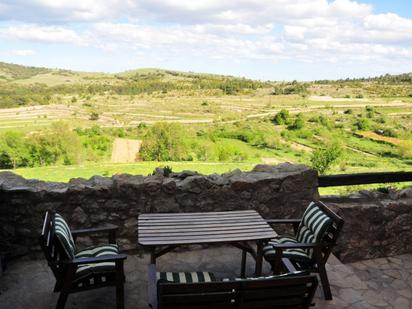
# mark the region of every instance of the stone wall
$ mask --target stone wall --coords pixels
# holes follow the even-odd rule
[[[412,188],[408,188],[399,192],[391,191],[384,193],[373,191],[363,191],[347,196],[336,196],[322,197],[322,200],[332,208],[344,218],[345,224],[336,248],[335,252],[339,257],[342,262],[351,262],[360,260],[404,254],[405,253],[412,253]]]
[[[110,178],[94,176],[90,180],[74,179],[67,183],[56,183],[28,180],[9,172],[0,173],[0,255],[5,254],[12,257],[23,255],[34,256],[39,252],[38,241],[44,214],[47,209],[54,209],[63,215],[73,228],[95,227],[107,224],[114,224],[120,227],[118,239],[122,249],[135,249],[137,244],[136,228],[138,215],[142,213],[155,212],[178,212],[239,210],[254,209],[264,216],[278,218],[299,217],[311,200],[318,198],[317,183],[317,173],[303,165],[293,165],[285,163],[277,166],[257,165],[252,172],[236,171],[221,175],[214,174],[206,176],[191,172],[176,173],[165,177],[163,170],[158,169],[154,176],[116,175]],[[83,238],[80,243],[85,246],[99,241],[99,239]]]
[[[37,242],[46,209],[54,209],[64,215],[72,228],[95,227],[107,224],[114,224],[120,227],[118,239],[122,249],[132,250],[137,248],[136,226],[138,214],[152,212],[178,212],[239,210],[254,209],[267,218],[299,218],[311,200],[319,198],[317,188],[317,176],[316,172],[302,165],[281,164],[277,166],[257,165],[252,172],[236,171],[221,175],[214,174],[207,176],[188,171],[164,176],[164,171],[160,168],[154,176],[116,175],[110,178],[94,176],[90,180],[74,179],[67,183],[56,183],[27,180],[12,173],[0,173],[0,256],[6,254],[12,257],[21,255],[38,257],[39,249]],[[382,193],[365,191],[348,196],[326,196],[321,199],[345,219],[345,224],[335,254],[344,262],[408,253],[412,253],[412,187],[399,192]],[[100,238],[81,238],[79,243],[84,246],[100,242]]]

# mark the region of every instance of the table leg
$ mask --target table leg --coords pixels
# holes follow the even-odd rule
[[[242,250],[242,254],[241,267],[241,272],[240,276],[241,278],[245,278],[246,264],[247,253],[246,250]]]
[[[156,263],[156,257],[155,248],[154,246],[150,248],[150,263],[155,265]]]
[[[263,253],[263,242],[262,240],[258,240],[257,243],[256,263],[255,270],[255,275],[256,277],[261,276],[262,272]]]

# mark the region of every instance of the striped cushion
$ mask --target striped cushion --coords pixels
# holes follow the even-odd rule
[[[117,255],[119,252],[119,247],[115,244],[109,244],[107,245],[99,246],[86,249],[78,252],[75,257],[79,259],[84,258],[96,257],[108,255]],[[103,263],[83,264],[78,266],[76,273],[77,278],[86,276],[90,274],[97,273],[115,271],[115,262],[105,262]]]
[[[299,242],[295,238],[291,237],[284,236],[280,236],[269,241],[267,245],[263,249],[264,256],[266,260],[274,260],[276,251],[275,246],[279,244],[293,244]],[[305,250],[297,248],[298,249],[289,249],[283,250],[283,256],[298,261],[307,262],[311,260],[311,258]]]
[[[75,251],[76,249],[74,241],[69,227],[66,222],[61,215],[60,215],[56,213],[54,219],[54,232],[61,244],[69,258],[74,258]]]
[[[162,280],[175,283],[192,283],[207,282],[211,282],[216,281],[214,274],[210,272],[157,272],[157,280]]]
[[[307,207],[304,213],[302,219],[300,227],[302,228],[301,233],[297,232],[297,240],[301,242],[305,242],[305,230],[308,229],[313,234],[315,242],[319,242],[323,238],[324,234],[329,227],[333,220],[326,214],[313,202]],[[303,229],[304,226],[307,229]]]
[[[301,243],[317,243],[321,241],[325,233],[331,224],[333,220],[328,216],[313,202],[307,207],[304,213],[296,235],[296,240]],[[313,249],[305,249],[306,252],[311,258],[313,254]]]

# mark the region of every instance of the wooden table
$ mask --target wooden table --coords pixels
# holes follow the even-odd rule
[[[257,212],[253,210],[247,210],[245,211],[207,212],[197,213],[167,213],[145,214],[140,215],[138,219],[138,244],[149,247],[151,254],[151,263],[155,264],[157,258],[181,245],[200,244],[227,243],[243,250],[241,270],[241,276],[245,276],[246,252],[251,253],[256,260],[255,276],[260,276],[262,271],[263,251],[263,246],[264,242],[276,236],[275,232]],[[249,244],[250,240],[256,243],[256,252]]]

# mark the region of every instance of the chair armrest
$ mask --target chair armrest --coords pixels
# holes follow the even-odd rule
[[[111,225],[110,226],[94,228],[71,230],[72,235],[75,240],[78,236],[88,235],[90,234],[101,233],[108,233],[109,239],[109,243],[115,243],[116,239],[116,232],[119,228],[117,227],[119,226]]]
[[[277,249],[294,249],[299,248],[303,249],[312,248],[319,248],[326,247],[331,245],[331,243],[287,243],[283,244],[272,244],[273,247]]]
[[[157,282],[156,265],[154,264],[149,264],[148,269],[148,299],[149,305],[152,309],[156,309],[158,308],[157,301]]]
[[[72,260],[65,260],[57,262],[59,264],[63,264],[70,265],[68,264],[74,265],[91,264],[109,262],[113,262],[122,261],[126,259],[127,259],[127,255],[123,254],[117,254],[115,255],[106,255],[97,257],[83,258],[76,258]]]

